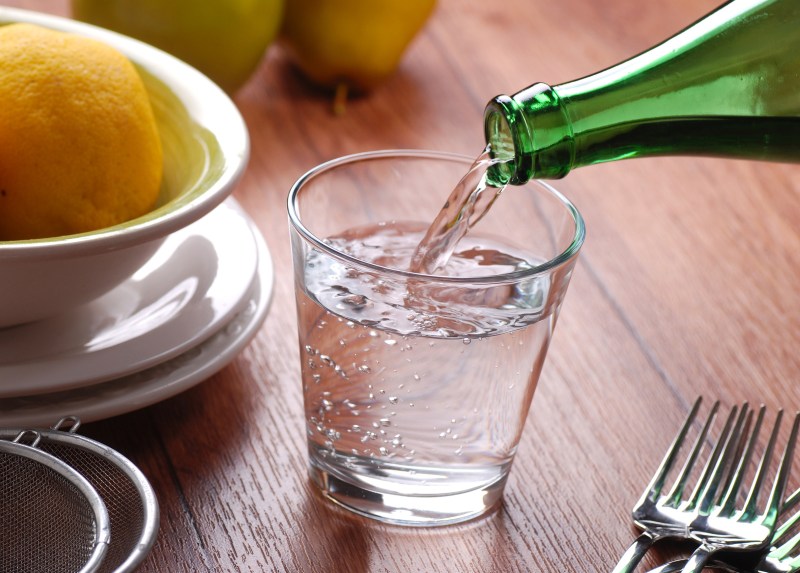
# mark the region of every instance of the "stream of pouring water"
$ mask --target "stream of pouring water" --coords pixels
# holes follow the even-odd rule
[[[430,226],[415,252],[412,258],[409,270],[419,273],[434,274],[444,268],[454,251],[458,243],[479,220],[486,214],[506,186],[498,187],[489,184],[487,177],[487,170],[500,160],[493,159],[488,146],[477,158],[468,171],[454,188],[437,217]]]

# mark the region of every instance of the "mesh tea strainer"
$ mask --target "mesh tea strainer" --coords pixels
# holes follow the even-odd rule
[[[0,441],[0,550],[0,571],[7,573],[27,573],[60,572],[93,573],[97,571],[107,550],[109,538],[109,517],[103,501],[97,492],[83,476],[63,461],[35,447],[39,439],[37,432],[15,430],[14,441]],[[28,434],[33,444],[28,445],[19,441]]]
[[[105,503],[110,518],[111,538],[106,556],[96,571],[100,573],[129,573],[137,567],[152,548],[158,529],[159,512],[158,505],[153,489],[141,471],[129,460],[108,446],[76,433],[80,423],[77,418],[65,418],[57,423],[52,430],[36,430],[41,439],[38,448],[67,463],[84,476],[96,490]],[[16,430],[0,429],[0,440],[12,437]],[[56,568],[51,571],[66,571],[61,568]]]

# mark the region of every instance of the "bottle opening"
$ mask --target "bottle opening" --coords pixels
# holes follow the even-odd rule
[[[487,178],[493,186],[501,186],[509,184],[516,185],[523,184],[531,179],[532,173],[530,155],[524,152],[532,146],[525,144],[530,138],[524,117],[513,99],[507,96],[501,95],[490,101],[485,110],[484,117],[484,132],[488,151],[495,162],[487,173]]]

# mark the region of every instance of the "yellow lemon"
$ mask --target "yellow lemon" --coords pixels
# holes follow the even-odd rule
[[[285,14],[281,33],[282,41],[294,63],[314,82],[326,87],[348,86],[356,91],[368,91],[389,77],[397,67],[405,50],[426,22],[435,7],[435,0],[286,0]]]
[[[121,53],[98,41],[29,24],[0,25],[0,241],[51,237],[85,232],[117,224],[145,214],[155,206],[162,177],[162,149],[155,121],[146,90],[133,64]]]

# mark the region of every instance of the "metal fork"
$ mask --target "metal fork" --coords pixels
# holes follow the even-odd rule
[[[738,437],[732,434],[728,436],[722,455],[716,460],[713,473],[705,483],[696,508],[696,516],[689,526],[689,536],[700,544],[683,568],[683,573],[699,573],[712,556],[719,551],[759,551],[765,549],[773,535],[790,468],[800,420],[800,413],[796,415],[764,512],[758,513],[757,504],[762,485],[771,460],[783,413],[779,411],[770,437],[742,509],[736,509],[736,500],[745,470],[750,460],[758,435],[765,408],[762,406],[754,429],[744,450],[741,454]],[[735,470],[727,477],[728,467],[736,464]],[[738,454],[739,458],[738,465],[735,461]]]
[[[777,528],[771,542],[771,549],[758,562],[755,567],[745,566],[739,566],[720,560],[714,560],[708,566],[732,573],[795,573],[800,572],[800,533],[793,535],[790,539],[786,540],[794,527],[800,520],[800,511],[793,514],[787,521]],[[688,559],[678,559],[653,569],[648,573],[676,573],[682,570],[687,563]],[[782,510],[783,514],[789,511],[800,501],[800,490],[796,490],[786,501]]]
[[[650,547],[659,540],[672,537],[685,537],[689,526],[696,516],[695,508],[699,495],[712,475],[717,459],[722,455],[724,444],[731,442],[725,439],[730,435],[737,408],[732,408],[718,442],[701,472],[697,485],[692,495],[688,500],[682,501],[683,493],[693,468],[704,445],[708,431],[718,411],[719,401],[714,403],[700,432],[671,490],[667,494],[661,495],[666,481],[701,404],[703,398],[697,398],[683,425],[674,439],[659,467],[632,512],[633,520],[643,531],[622,556],[612,573],[632,573]]]

